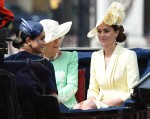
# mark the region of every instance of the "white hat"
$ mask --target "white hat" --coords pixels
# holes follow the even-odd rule
[[[59,25],[59,23],[57,21],[49,19],[44,19],[40,21],[40,22],[44,28],[45,34],[46,35],[45,38],[46,43],[52,42],[53,41],[63,36],[67,33],[68,33],[71,27],[72,23],[71,21],[67,22],[64,23]]]
[[[98,20],[96,24],[95,28],[92,29],[87,35],[87,37],[91,38],[95,36],[97,32],[97,27],[104,22],[105,24],[110,25],[121,25],[125,17],[125,12],[123,6],[118,2],[113,2],[108,9],[105,15]]]

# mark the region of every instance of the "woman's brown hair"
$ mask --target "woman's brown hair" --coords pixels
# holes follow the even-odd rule
[[[119,29],[119,33],[116,39],[116,42],[120,42],[121,43],[125,41],[126,39],[126,35],[125,35],[123,26],[116,25],[112,25],[112,29],[113,27],[114,31],[118,31]]]

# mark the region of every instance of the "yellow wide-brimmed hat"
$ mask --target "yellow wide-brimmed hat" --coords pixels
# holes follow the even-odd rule
[[[102,17],[99,19],[98,20],[96,24],[95,28],[94,28],[90,31],[88,32],[87,37],[90,38],[94,37],[95,36],[97,32],[97,28],[100,24],[104,23],[108,25],[121,25],[124,20],[125,16],[125,12],[123,6],[122,7],[121,3],[117,2],[113,2],[110,6],[106,12],[106,14]]]

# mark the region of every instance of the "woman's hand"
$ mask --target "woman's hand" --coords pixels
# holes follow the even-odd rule
[[[124,101],[119,97],[115,97],[117,98],[101,101],[105,104],[111,106],[118,106],[122,105]]]
[[[91,109],[96,109],[97,108],[95,102],[95,98],[93,97],[89,97],[88,99],[77,104],[72,108],[75,109],[80,109],[84,110]]]

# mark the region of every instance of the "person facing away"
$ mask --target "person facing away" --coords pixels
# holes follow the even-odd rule
[[[113,2],[107,11],[103,18],[102,18],[98,20],[95,28],[90,31],[87,35],[89,38],[94,37],[96,34],[103,48],[99,51],[93,52],[91,59],[90,76],[90,82],[86,100],[74,106],[74,109],[81,109],[85,110],[88,109],[92,109],[105,108],[111,106],[121,106],[125,100],[130,99],[130,93],[132,92],[132,88],[139,80],[139,73],[137,61],[137,57],[135,52],[123,47],[118,44],[124,42],[126,39],[123,26],[121,24],[123,21],[125,16],[124,9],[121,4],[117,2]]]
[[[42,59],[43,57],[35,55],[36,54],[42,53],[45,45],[45,33],[43,29],[43,27],[39,22],[31,21],[25,21],[23,18],[19,28],[19,32],[17,38],[18,39],[13,40],[13,45],[14,47],[19,49],[19,52],[10,56],[5,58],[5,61],[21,60],[25,60],[29,58],[33,60],[35,60]],[[46,59],[48,67],[47,65],[47,67],[49,71],[48,73],[51,73],[50,77],[48,78],[48,82],[47,86],[48,94],[55,95],[56,97],[58,93],[57,89],[55,76],[54,69],[53,65],[47,60]],[[26,78],[25,76],[22,82],[17,82],[19,83],[18,85],[22,87],[24,86],[25,87],[33,84],[33,83],[37,84],[36,83],[34,80],[30,80],[30,83],[27,79],[26,81],[27,76]],[[29,93],[27,94],[32,94],[30,89],[35,89],[32,93],[34,94],[34,91],[42,95],[40,92],[38,92],[38,89],[36,89],[33,87],[27,88],[23,90]],[[41,76],[44,72],[45,71],[41,70],[41,72],[43,71],[41,74]],[[23,92],[24,96],[26,97],[26,96]],[[43,80],[45,80],[44,78]]]
[[[76,51],[71,52],[67,51],[60,51],[60,47],[65,35],[66,34],[68,33],[71,27],[72,23],[71,21],[64,23],[59,25],[59,24],[57,21],[48,19],[44,19],[39,22],[43,25],[46,37],[45,36],[46,45],[44,49],[44,54],[49,60],[53,65],[55,70],[56,82],[58,90],[58,100],[62,103],[67,107],[71,109],[77,102],[75,96],[76,93],[78,88],[78,55]]]

